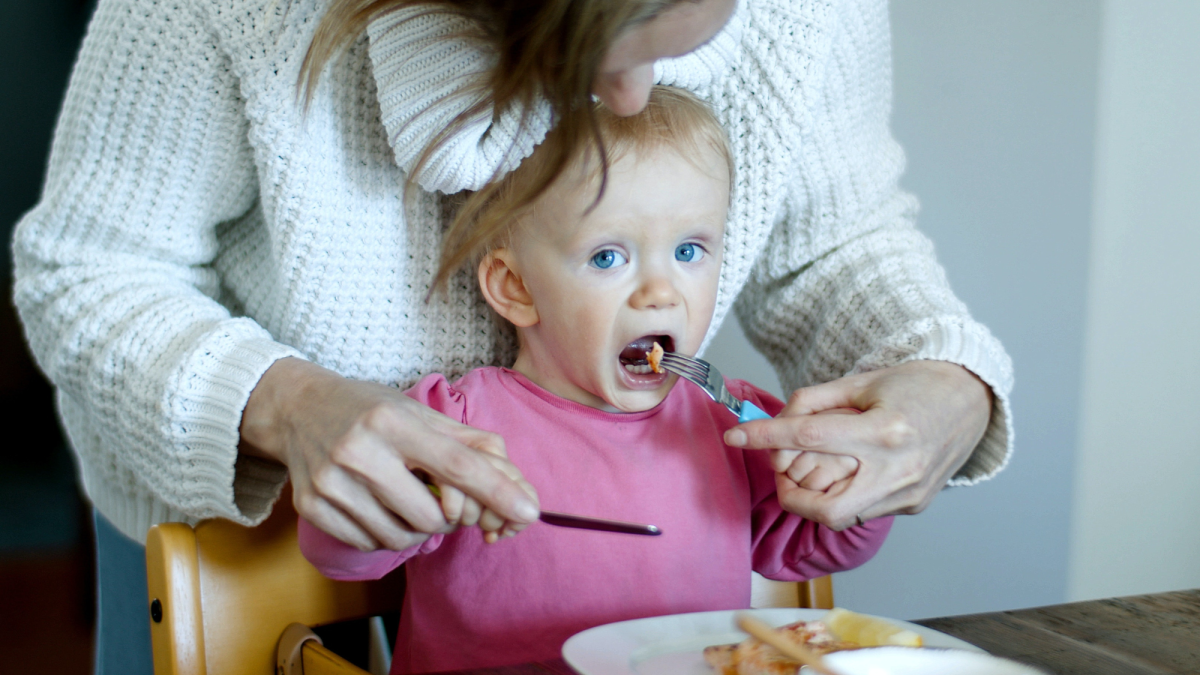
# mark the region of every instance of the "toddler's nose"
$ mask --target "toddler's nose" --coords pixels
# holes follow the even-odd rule
[[[632,296],[630,301],[632,306],[637,309],[660,309],[670,307],[679,303],[681,297],[674,283],[662,275],[656,275],[646,279]]]

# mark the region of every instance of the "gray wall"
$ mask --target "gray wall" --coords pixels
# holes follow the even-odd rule
[[[1079,599],[1200,587],[1200,544],[1195,525],[1200,516],[1200,417],[1195,411],[1200,379],[1200,264],[1200,125],[1200,4],[1194,0],[1105,0],[1096,146],[1097,150],[1088,309],[1068,597]]]
[[[895,65],[894,132],[908,152],[909,169],[902,184],[922,200],[920,227],[933,239],[956,292],[1004,342],[1014,360],[1017,384],[1013,395],[1017,448],[1011,466],[993,481],[971,488],[945,491],[921,516],[899,518],[883,551],[865,567],[836,577],[838,605],[902,619],[987,611],[1062,602],[1066,599],[1068,540],[1086,286],[1100,10],[1099,1],[962,2],[958,0],[897,0],[892,7]],[[729,321],[706,354],[726,373],[778,388],[778,382],[761,358],[751,352],[735,323]]]

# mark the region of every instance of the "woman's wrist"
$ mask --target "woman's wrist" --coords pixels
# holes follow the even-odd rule
[[[252,392],[244,409],[239,429],[240,436],[239,453],[287,464],[285,455],[288,412],[297,396],[308,396],[306,390],[313,380],[323,375],[332,375],[329,371],[303,359],[289,357],[278,360],[266,370]]]

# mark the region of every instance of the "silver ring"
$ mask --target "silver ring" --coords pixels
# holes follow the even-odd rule
[[[855,516],[856,521],[858,526],[860,526],[864,525],[864,521],[861,515],[861,514]]]

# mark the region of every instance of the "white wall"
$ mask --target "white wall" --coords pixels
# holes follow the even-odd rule
[[[1096,72],[1100,27],[1099,0],[979,2],[955,0],[896,0],[892,6],[895,64],[895,132],[910,157],[904,185],[922,198],[921,228],[933,238],[956,291],[1006,345],[1015,362],[1017,383],[1013,398],[1017,432],[1017,452],[1009,469],[988,484],[944,492],[924,514],[899,519],[882,553],[861,569],[838,575],[834,584],[839,605],[903,619],[1058,603],[1066,599],[1068,540],[1086,289]],[[777,381],[730,321],[707,354],[727,374],[778,388]]]
[[[1098,102],[1094,213],[1085,362],[1070,560],[1069,597],[1079,599],[1200,587],[1200,384],[1200,3],[1193,0],[1107,0],[1104,7],[1100,87]]]

